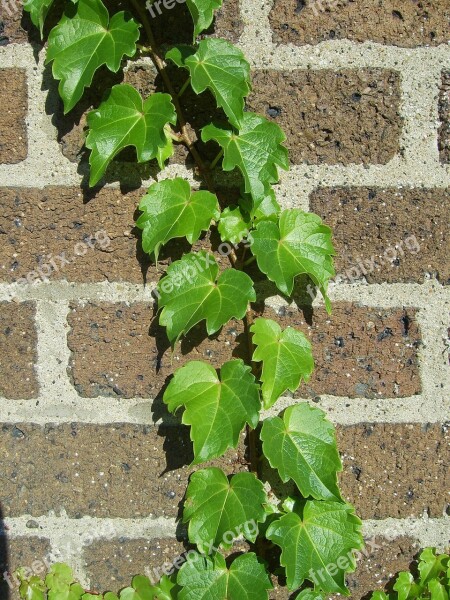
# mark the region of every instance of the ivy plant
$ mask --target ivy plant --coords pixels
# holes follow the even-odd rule
[[[317,215],[294,209],[282,210],[274,195],[281,171],[290,168],[285,134],[276,123],[246,110],[246,98],[251,90],[250,66],[241,50],[227,40],[204,37],[223,0],[186,0],[193,23],[193,44],[157,44],[152,22],[144,0],[129,0],[128,11],[110,11],[101,0],[67,0],[53,5],[53,0],[26,0],[24,8],[47,41],[46,63],[50,64],[67,114],[76,106],[100,69],[118,72],[128,59],[139,56],[151,58],[161,78],[161,90],[144,97],[131,84],[121,83],[105,89],[104,100],[87,115],[86,147],[89,151],[90,186],[101,184],[111,162],[124,148],[133,147],[139,163],[154,161],[162,171],[178,143],[185,145],[196,164],[195,173],[201,183],[194,190],[185,178],[158,178],[141,198],[136,226],[142,231],[142,248],[157,263],[160,251],[174,239],[185,238],[192,250],[168,266],[156,289],[160,325],[165,327],[172,348],[195,326],[204,326],[211,337],[232,319],[243,319],[248,360],[231,359],[217,370],[204,361],[190,361],[175,372],[162,397],[169,412],[180,414],[183,424],[189,428],[196,468],[187,487],[183,516],[189,539],[196,550],[182,567],[156,585],[140,575],[118,596],[107,592],[105,600],[199,599],[262,600],[269,598],[272,573],[284,572],[289,590],[308,600],[335,593],[349,594],[344,577],[355,568],[352,552],[362,547],[361,522],[339,492],[337,474],[342,469],[334,428],[320,409],[301,402],[260,423],[262,409],[276,410],[277,399],[309,379],[314,367],[312,348],[307,336],[291,327],[282,328],[274,319],[255,317],[251,305],[256,299],[253,276],[268,278],[288,300],[299,276],[308,277],[322,294],[328,312],[331,308],[326,288],[334,275],[332,233]],[[102,597],[83,590],[65,565],[54,565],[45,581],[21,578],[21,596],[30,600],[85,600]],[[188,87],[196,95],[209,94],[217,107],[218,119],[203,126],[196,139],[180,101]],[[201,464],[221,457],[229,448],[236,448],[244,433],[249,449],[249,471],[227,476],[220,468]],[[226,203],[217,196],[216,182],[221,171],[234,173],[241,186],[238,199]],[[263,475],[264,462],[297,492],[287,498],[276,498]],[[252,551],[229,560],[224,555],[241,536],[252,546]],[[202,144],[217,147],[213,161],[202,156]],[[178,87],[171,74],[178,70],[185,83]],[[219,236],[219,251],[214,253],[211,235]],[[267,560],[277,547],[278,567]],[[50,12],[55,26],[47,33]]]

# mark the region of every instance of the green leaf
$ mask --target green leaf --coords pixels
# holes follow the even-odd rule
[[[103,595],[94,594],[88,593],[84,593],[81,599],[82,600],[103,600]],[[114,600],[117,600],[117,596],[116,599]]]
[[[239,473],[233,476],[230,481],[220,469],[211,467],[194,472],[191,477],[187,490],[183,516],[183,523],[189,522],[188,533],[190,542],[196,544],[200,552],[207,553],[211,551],[211,544],[217,547],[231,548],[234,539],[241,534],[248,540],[254,542],[258,533],[257,522],[263,522],[266,517],[264,506],[267,500],[263,485],[252,473]]]
[[[182,178],[176,178],[172,180],[164,180],[151,186],[140,202],[139,209],[144,212],[137,220],[136,225],[143,230],[142,239],[143,250],[149,254],[154,253],[157,261],[160,247],[175,238],[186,237],[191,245],[199,239],[202,230],[208,230],[212,219],[218,220],[220,215],[219,205],[216,195],[206,191],[191,192],[190,184]]]
[[[203,31],[209,28],[214,18],[214,11],[222,6],[222,0],[185,0],[194,22],[194,40]]]
[[[330,303],[326,293],[329,280],[335,274],[332,258],[334,251],[332,243],[330,228],[322,224],[321,218],[312,213],[306,213],[298,209],[289,209],[282,212],[278,223],[267,221],[260,222],[252,234],[252,240],[251,249],[257,260],[259,268],[271,281],[275,282],[279,290],[290,297],[293,290],[295,276],[306,273],[320,289],[325,299],[327,310],[330,310]]]
[[[177,578],[177,583],[183,587],[179,594],[179,600],[268,600],[267,590],[273,589],[270,579],[264,567],[258,560],[255,554],[250,552],[239,556],[233,562],[228,570],[224,558],[220,553],[210,557],[197,555],[194,559],[188,560],[181,568]]]
[[[293,480],[304,497],[311,496],[316,499],[331,500],[341,499],[337,481],[337,471],[343,470],[337,447],[334,426],[327,420],[324,412],[305,403],[301,403],[286,409],[282,419],[278,417],[266,419],[263,424],[260,436],[263,442],[263,452],[273,468],[277,469],[282,480],[285,484],[289,479]]]
[[[136,575],[132,581],[132,586],[124,589],[120,592],[120,600],[172,600],[173,597],[171,591],[177,586],[165,575],[157,585],[153,585],[147,577],[140,575]]]
[[[288,388],[292,393],[296,391],[302,379],[308,381],[314,368],[314,363],[311,346],[304,334],[289,326],[284,330],[273,320],[258,317],[250,328],[253,335],[253,342],[256,347],[252,360],[256,362],[263,361],[262,377],[261,375],[263,401],[265,409],[270,408]]]
[[[35,26],[39,28],[41,37],[42,39],[43,33],[43,29],[45,20],[50,9],[54,2],[54,0],[25,0],[23,7],[25,11],[29,12],[31,20]],[[75,3],[78,0],[71,0]]]
[[[266,196],[263,197],[256,201],[253,201],[251,196],[247,194],[244,194],[239,203],[241,207],[244,211],[249,213],[254,223],[256,223],[261,220],[272,220],[278,223],[278,217],[281,209],[276,199],[274,190],[270,188]]]
[[[21,582],[19,588],[19,593],[21,598],[25,600],[45,600],[45,592],[47,588],[44,583],[38,576],[32,576],[28,579],[21,578]]]
[[[428,588],[431,594],[431,600],[449,600],[449,596],[448,592],[442,583],[438,579],[434,579],[428,582]]]
[[[49,590],[48,595],[48,600],[81,600],[84,593],[83,587],[78,583],[73,583],[72,585],[63,589],[53,589]]]
[[[86,142],[86,147],[92,150],[90,157],[91,172],[90,185],[95,185],[104,174],[109,163],[121,150],[129,146],[135,146],[139,163],[146,162],[159,156],[159,152],[167,147],[167,139],[165,127],[168,123],[176,124],[176,113],[169,94],[155,93],[144,101],[137,90],[128,84],[120,84],[112,87],[109,97],[95,110],[89,113],[87,119],[89,130]]]
[[[383,591],[378,590],[378,591],[373,592],[372,597],[371,595],[371,600],[389,600],[389,598],[387,594]]]
[[[250,218],[242,212],[240,208],[235,206],[231,206],[224,209],[220,216],[220,220],[218,226],[219,233],[222,241],[228,241],[234,244],[238,244],[248,235],[251,225]]]
[[[221,127],[211,124],[202,129],[202,138],[204,142],[214,140],[224,149],[223,170],[231,171],[237,167],[244,176],[245,192],[251,194],[254,201],[263,200],[269,193],[271,184],[275,183],[279,180],[277,167],[288,170],[289,166],[287,149],[280,144],[286,139],[284,133],[278,125],[257,114],[248,112],[243,115],[242,124],[238,133],[226,127]]]
[[[118,72],[124,56],[133,57],[136,51],[136,43],[139,38],[139,24],[123,12],[117,13],[110,18],[107,9],[100,0],[79,0],[76,9],[69,4],[61,21],[51,32],[48,40],[47,63],[53,61],[53,76],[60,81],[59,92],[64,102],[65,113],[71,110],[81,98],[85,88],[90,86],[96,70],[103,65],[113,72]]]
[[[194,444],[194,465],[220,456],[228,449],[238,445],[240,433],[247,422],[253,428],[257,427],[261,405],[258,388],[249,366],[245,365],[242,360],[232,360],[222,365],[219,378],[215,370],[211,365],[198,361],[192,361],[176,371],[165,392],[163,400],[168,406],[170,412],[175,412],[180,406],[185,406],[182,423],[191,426],[191,439]]]
[[[324,598],[322,594],[312,589],[308,588],[303,590],[296,596],[296,600],[324,600]]]
[[[218,266],[213,256],[204,251],[184,255],[181,260],[176,261],[168,267],[166,276],[159,282],[157,290],[159,307],[163,307],[159,321],[161,325],[167,327],[167,334],[171,343],[176,342],[181,335],[185,334],[194,326],[202,320],[206,320],[206,327],[208,335],[212,335],[232,318],[241,319],[245,315],[249,301],[255,301],[256,297],[252,281],[249,276],[242,272],[234,269],[227,269],[218,276]]]
[[[54,563],[51,567],[49,572],[46,577],[45,582],[48,588],[55,591],[63,591],[67,589],[73,581],[73,573],[71,568],[67,564],[63,563]]]
[[[398,594],[398,600],[407,600],[410,598],[414,598],[420,595],[421,589],[414,581],[413,575],[409,572],[400,572],[394,585],[393,588]]]
[[[348,594],[345,582],[345,574],[354,570],[355,561],[351,550],[363,548],[363,539],[361,533],[361,522],[355,515],[352,506],[337,502],[311,500],[306,502],[294,512],[283,516],[269,526],[266,537],[280,547],[282,551],[280,561],[286,570],[288,588],[292,590],[297,589],[306,578],[313,582],[317,588],[328,594],[337,592]]]
[[[170,135],[170,125],[165,125],[164,129],[166,140],[165,145],[161,147],[158,147],[156,158],[160,169],[162,170],[165,166],[166,161],[174,154],[174,148],[172,139]]]
[[[420,555],[420,561],[418,567],[420,575],[420,585],[425,586],[427,582],[436,577],[441,573],[446,571],[446,569],[449,564],[449,556],[445,554],[436,555],[436,548],[429,547],[424,549]]]
[[[167,53],[166,58],[171,59],[177,64],[186,67],[190,72],[192,88],[197,95],[209,89],[216,99],[217,105],[223,109],[231,124],[238,129],[241,125],[244,114],[244,99],[249,93],[251,89],[250,78],[250,66],[243,54],[238,48],[226,40],[218,39],[206,39],[201,41],[196,52],[190,54],[185,45],[178,49],[172,49]]]

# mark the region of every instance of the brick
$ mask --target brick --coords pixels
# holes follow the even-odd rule
[[[0,122],[0,163],[9,164],[15,164],[24,160],[27,156],[27,140],[26,119],[28,102],[27,91],[26,73],[24,69],[0,69],[0,105],[6,109],[2,113],[2,118]]]
[[[38,395],[38,384],[35,371],[37,356],[36,348],[37,342],[37,335],[34,320],[35,310],[34,303],[26,302],[21,304],[0,302],[0,395],[10,399],[29,399]]]
[[[394,157],[399,150],[399,141],[402,125],[399,109],[401,95],[399,73],[381,69],[346,69],[337,71],[325,70],[305,70],[287,71],[261,70],[253,74],[253,91],[247,103],[249,109],[267,116],[279,124],[287,135],[287,145],[292,163],[326,164],[385,164]]]
[[[370,41],[402,47],[435,46],[439,44],[447,43],[449,14],[447,0],[396,3],[390,0],[381,3],[377,0],[365,0],[358,2],[343,2],[339,0],[275,0],[269,19],[273,34],[274,43],[292,43],[297,45],[314,44],[333,39],[347,39],[357,42]]]
[[[194,470],[188,466],[193,458],[188,427],[152,426],[124,424],[111,425],[73,424],[39,426],[27,423],[3,424],[1,437],[2,473],[2,507],[6,518],[25,514],[37,517],[53,511],[58,515],[65,510],[69,517],[76,518],[85,515],[108,518],[169,517],[176,517],[187,486],[189,474]],[[228,473],[245,469],[244,450],[240,447],[212,463]]]
[[[23,13],[21,3],[14,0],[6,0],[0,4],[0,46],[4,46],[13,43],[26,43],[28,40],[28,30],[32,28],[31,21],[29,18],[28,13]]]
[[[338,445],[343,459],[344,472],[340,477],[340,485],[343,497],[355,505],[358,515],[364,519],[404,518],[412,516],[420,517],[425,513],[430,517],[443,517],[450,501],[450,483],[448,466],[450,462],[450,437],[448,427],[436,424],[362,424],[337,428]]]
[[[209,362],[216,368],[234,356],[246,359],[242,323],[233,320],[211,339],[205,336],[203,324],[196,328],[171,353],[165,330],[157,325],[157,318],[152,323],[152,306],[139,303],[128,306],[124,304],[90,303],[84,306],[73,304],[68,319],[71,330],[68,336],[68,344],[72,354],[69,368],[73,382],[79,394],[85,397],[107,396],[134,397],[156,397],[173,371],[188,361],[194,359]],[[284,327],[289,325],[303,330],[312,342],[317,370],[309,382],[301,386],[297,395],[314,397],[321,394],[368,398],[409,396],[420,393],[421,387],[418,369],[417,348],[420,343],[420,333],[415,320],[415,310],[390,310],[363,308],[348,304],[335,304],[331,318],[324,310],[314,311],[312,318],[309,312],[282,309],[278,314],[268,308],[263,316],[276,319]]]
[[[48,539],[37,537],[19,537],[11,539],[3,535],[0,535],[0,598],[3,600],[19,600],[18,581],[13,577],[13,573],[20,567],[24,567],[30,570],[34,575],[42,576],[46,573],[49,564],[50,544]],[[5,571],[9,581],[5,577]]]
[[[442,74],[442,83],[439,98],[439,115],[440,123],[438,144],[439,148],[441,162],[446,164],[450,163],[450,71],[444,71]]]
[[[321,188],[312,193],[310,199],[311,211],[318,213],[333,230],[333,237],[336,250],[336,271],[344,282],[365,278],[369,283],[422,282],[431,276],[435,277],[444,285],[450,284],[450,265],[448,259],[450,252],[450,214],[448,190],[442,189],[353,188]]]

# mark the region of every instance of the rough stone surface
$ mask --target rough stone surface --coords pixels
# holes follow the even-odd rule
[[[24,43],[28,41],[28,31],[33,27],[27,13],[23,14],[21,4],[12,0],[5,0],[0,6],[0,46],[5,46],[12,43]]]
[[[2,106],[2,117],[0,121],[0,163],[9,164],[14,164],[23,161],[27,156],[27,134],[25,121],[27,113],[27,106],[28,104],[26,74],[24,69],[0,69],[0,106]]]
[[[312,193],[310,200],[311,211],[318,213],[332,229],[336,252],[336,272],[347,283],[364,278],[370,283],[422,282],[430,276],[436,277],[443,285],[450,283],[450,265],[448,258],[450,251],[450,197],[447,189],[420,189],[340,188],[334,189],[322,188]]]
[[[358,1],[350,0],[275,0],[270,16],[270,22],[273,32],[274,41],[278,43],[315,44],[328,40],[345,38],[358,42],[370,41],[404,47],[433,46],[447,42],[450,17],[448,4],[445,0],[414,2],[404,2],[369,0]]]
[[[386,164],[398,151],[402,121],[399,114],[400,92],[400,78],[398,73],[389,70],[369,69],[331,71],[326,69],[317,71],[308,70],[284,71],[263,70],[253,73],[253,91],[248,100],[248,108],[272,119],[282,127],[286,134],[291,161],[295,164],[306,162],[310,164],[335,163],[345,164],[358,163]]]
[[[425,514],[431,517],[441,517],[445,514],[450,502],[450,483],[448,466],[450,462],[450,438],[448,426],[436,424],[365,424],[337,428],[338,445],[343,459],[344,473],[339,477],[343,497],[355,505],[357,513],[362,519],[403,518],[413,516],[419,517]]]
[[[83,396],[155,397],[176,368],[193,359],[209,362],[216,368],[233,356],[246,359],[245,343],[241,324],[233,321],[210,339],[206,337],[203,325],[193,330],[172,354],[165,331],[157,325],[157,318],[152,322],[152,306],[138,303],[131,306],[89,303],[85,306],[73,305],[68,321],[72,328],[67,340],[72,353],[70,373],[78,393]],[[304,331],[311,340],[316,363],[315,373],[308,383],[301,386],[297,395],[314,397],[320,394],[346,395],[352,397],[399,397],[417,394],[421,388],[417,360],[417,348],[420,343],[420,333],[412,311],[361,308],[347,304],[335,304],[331,318],[322,310],[312,312],[282,309],[278,315],[268,308],[263,316],[277,319],[283,327],[290,325]]]
[[[446,164],[450,163],[450,71],[444,71],[442,74],[442,84],[439,99],[439,116],[441,124],[439,130],[439,137],[438,142],[441,162]]]
[[[47,539],[36,537],[29,538],[21,537],[11,539],[4,535],[0,535],[0,598],[3,600],[19,600],[20,596],[18,590],[19,584],[16,578],[13,577],[14,571],[20,567],[25,567],[30,575],[34,574],[42,577],[46,571],[49,563],[50,545]],[[4,578],[5,570],[10,583]]]
[[[35,397],[38,392],[38,385],[35,370],[35,366],[37,358],[36,350],[37,336],[34,322],[35,308],[33,302],[26,302],[21,304],[0,302],[0,395],[10,399],[27,399]]]
[[[188,466],[193,458],[188,428],[184,427],[120,424],[103,426],[86,424],[39,425],[19,424],[3,424],[1,436],[2,476],[2,505],[5,518],[26,514],[36,517],[53,511],[58,515],[65,510],[69,517],[76,518],[83,515],[114,518],[160,517],[176,517],[187,486],[189,474],[194,470]],[[245,469],[244,449],[239,447],[212,463],[228,473]]]

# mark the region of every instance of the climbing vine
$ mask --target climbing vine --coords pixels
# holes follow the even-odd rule
[[[217,370],[208,363],[195,360],[176,370],[162,397],[170,412],[182,414],[182,423],[190,428],[195,465],[221,457],[228,448],[236,448],[245,429],[251,470],[228,477],[220,468],[207,466],[194,471],[187,488],[183,514],[190,543],[196,547],[181,567],[155,585],[140,575],[120,595],[120,600],[168,599],[267,600],[273,571],[268,554],[276,546],[289,591],[301,590],[296,598],[311,600],[325,594],[348,593],[344,577],[355,568],[353,551],[362,547],[361,522],[339,492],[337,474],[342,468],[333,427],[321,410],[306,403],[292,405],[279,415],[261,420],[261,410],[272,408],[286,391],[295,392],[302,381],[309,380],[314,367],[311,345],[305,335],[289,326],[283,330],[275,320],[254,316],[250,306],[257,298],[251,274],[257,270],[290,298],[298,275],[308,276],[323,296],[327,310],[331,310],[326,287],[334,274],[331,232],[317,215],[297,209],[281,210],[272,187],[279,181],[279,170],[290,168],[284,133],[277,124],[260,115],[245,110],[245,100],[251,90],[250,67],[241,50],[228,41],[200,35],[209,28],[222,0],[186,0],[194,25],[193,43],[158,47],[145,0],[130,0],[130,11],[111,14],[101,0],[66,0],[61,18],[48,34],[46,61],[51,67],[67,114],[76,106],[101,66],[118,73],[127,57],[149,56],[162,79],[162,89],[144,98],[134,87],[124,82],[107,89],[100,105],[88,114],[85,145],[90,151],[90,186],[101,183],[110,163],[125,147],[134,146],[138,163],[156,160],[162,171],[176,144],[184,144],[193,157],[202,188],[194,191],[184,178],[162,179],[152,184],[139,204],[138,228],[142,231],[142,249],[157,262],[161,248],[175,238],[186,238],[189,244],[209,244],[211,231],[219,232],[221,252],[193,250],[170,264],[156,289],[160,325],[165,326],[172,348],[195,326],[204,320],[209,337],[234,318],[244,320],[248,360],[230,359]],[[68,566],[55,565],[44,583],[38,578],[22,579],[22,596],[34,600],[68,600],[99,598],[75,583]],[[205,160],[179,100],[189,87],[197,95],[209,93],[215,100],[220,118],[201,129],[201,142],[217,146],[214,160]],[[215,184],[220,171],[233,172],[242,182],[239,199],[233,203],[220,204]],[[283,482],[295,485],[296,495],[279,500],[263,481],[261,467],[263,457]],[[25,8],[42,34],[54,0],[26,0]],[[254,551],[239,555],[230,562],[224,555],[239,535],[253,545]],[[178,68],[186,79],[178,92],[171,75]],[[107,593],[104,600],[117,599],[115,594]],[[229,265],[225,268],[222,258],[228,256]]]

